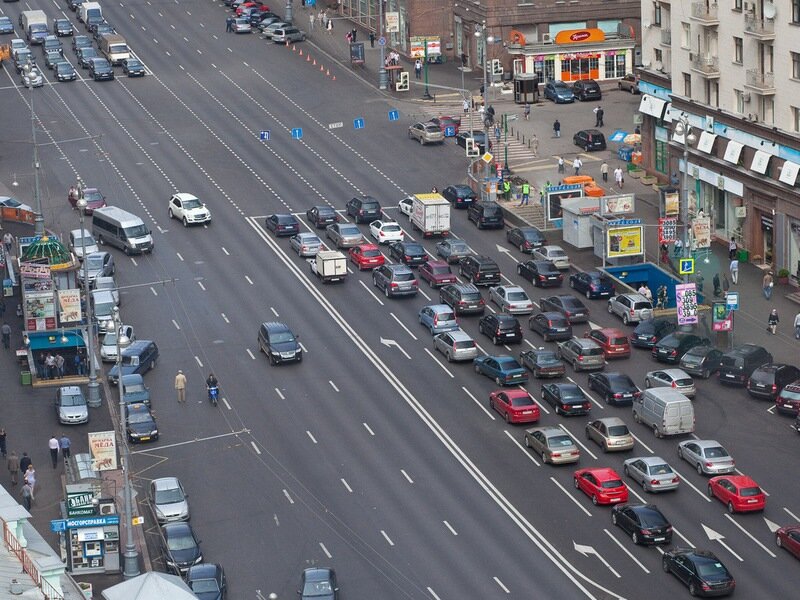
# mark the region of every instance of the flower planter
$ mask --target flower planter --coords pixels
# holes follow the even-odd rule
[[[658,181],[657,177],[648,175],[644,176],[643,175],[640,179],[641,183],[645,185],[653,185],[657,183]]]

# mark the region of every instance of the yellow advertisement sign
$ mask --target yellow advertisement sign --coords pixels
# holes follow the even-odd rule
[[[640,225],[636,226],[632,226],[609,228],[607,231],[607,258],[627,256],[643,255],[643,226]]]

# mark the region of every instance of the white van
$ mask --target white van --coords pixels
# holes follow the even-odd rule
[[[634,399],[632,411],[634,419],[637,423],[643,423],[652,429],[656,437],[661,437],[665,435],[676,435],[694,432],[695,424],[694,408],[691,401],[683,394],[671,388],[652,388],[644,391],[639,397]]]
[[[98,46],[101,54],[105,56],[112,65],[117,65],[121,64],[123,60],[130,58],[130,52],[124,37],[117,34],[103,34],[100,38]]]
[[[92,217],[92,232],[99,245],[108,244],[123,250],[127,255],[152,251],[154,243],[150,231],[139,217],[120,208],[112,206],[107,206],[94,210]]]
[[[102,10],[99,2],[83,2],[78,8],[76,12],[78,22],[87,23],[90,18],[98,19],[102,20]]]

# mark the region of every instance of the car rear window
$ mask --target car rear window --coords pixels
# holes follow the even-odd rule
[[[629,434],[629,431],[626,425],[613,425],[608,428],[608,432],[610,436],[624,436]]]
[[[376,257],[380,255],[380,251],[377,249],[367,249],[362,252],[363,257]]]
[[[451,274],[451,271],[449,267],[444,265],[442,266],[434,266],[430,269],[432,274],[439,275],[444,275]]]
[[[625,337],[612,337],[609,342],[613,345],[624,345],[628,344],[628,339]]]
[[[405,245],[404,249],[407,254],[425,254],[424,248],[419,244],[410,243]]]
[[[577,298],[571,297],[567,297],[562,299],[562,303],[565,308],[583,309],[584,307]]]
[[[636,302],[634,306],[635,311],[636,310],[651,309],[652,307],[651,303],[649,302]]]
[[[354,225],[345,225],[340,227],[340,231],[342,235],[360,235],[360,231],[358,227]]]
[[[499,216],[501,213],[499,206],[495,206],[483,205],[483,213],[485,217],[490,217]]]
[[[759,495],[761,492],[760,488],[756,486],[757,487],[748,487],[740,489],[740,495],[743,497],[750,497]]]
[[[468,349],[473,348],[475,347],[475,343],[472,339],[468,341],[456,341],[454,345],[455,349]]]
[[[448,312],[442,311],[437,314],[437,318],[440,320],[446,321],[451,320],[455,320],[455,317],[453,312]]]
[[[429,133],[436,133],[440,132],[440,128],[435,125],[427,125],[429,126],[425,126],[425,131]]]
[[[581,354],[584,356],[602,356],[603,352],[602,348],[596,347],[588,347],[582,349]]]
[[[515,301],[523,301],[527,299],[527,296],[525,292],[512,292],[508,293],[508,300]]]
[[[497,265],[492,263],[487,263],[489,264],[484,264],[480,265],[479,270],[482,273],[499,273],[499,269]]]
[[[516,407],[525,406],[530,406],[534,404],[533,400],[530,396],[526,395],[526,396],[515,397],[511,398],[511,405]]]
[[[574,445],[571,438],[566,435],[558,435],[560,436],[555,436],[548,439],[548,446],[552,448],[566,447],[570,447]]]
[[[548,322],[549,326],[554,327],[566,327],[568,326],[568,322],[566,319],[562,318],[551,318]]]
[[[800,401],[800,390],[791,390],[786,388],[780,393],[780,397],[786,400]]]
[[[466,243],[460,242],[450,242],[450,248],[451,252],[464,252],[468,251],[468,247]]]
[[[412,281],[415,279],[413,273],[407,272],[409,273],[403,272],[399,273],[395,273],[393,276],[394,281],[404,282],[407,281]]]
[[[560,363],[560,359],[556,355],[555,353],[551,352],[542,352],[537,357],[537,362],[541,364],[556,364]]]
[[[725,367],[734,368],[742,368],[744,362],[741,357],[723,355],[721,358],[721,365]]]
[[[478,301],[482,298],[479,292],[464,292],[461,296],[463,301]]]
[[[548,255],[552,258],[557,258],[566,257],[567,255],[565,251],[561,250],[550,250]]]
[[[719,446],[717,447],[713,447],[705,449],[705,458],[722,458],[730,456],[725,449]]]
[[[750,378],[754,382],[770,384],[774,382],[775,378],[775,373],[773,370],[759,369],[754,371]]]
[[[520,366],[515,359],[511,358],[507,358],[498,360],[500,367],[504,369],[516,369],[520,368]]]
[[[377,202],[362,202],[361,208],[364,210],[378,210],[379,206]]]
[[[692,386],[694,381],[690,378],[684,378],[676,380],[676,385],[679,386],[685,387]]]
[[[619,488],[623,486],[623,482],[618,479],[616,480],[612,480],[601,482],[600,487],[607,489]]]
[[[660,512],[647,508],[642,508],[637,511],[641,522],[642,527],[652,528],[665,526],[667,523],[663,516]]]

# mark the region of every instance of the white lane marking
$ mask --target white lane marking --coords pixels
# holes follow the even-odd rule
[[[275,308],[271,306],[270,309],[273,313],[275,317],[279,317],[279,314]]]
[[[181,254],[180,252],[176,252],[176,254],[180,261],[184,262],[184,259]]]
[[[410,331],[393,312],[390,312],[390,316],[407,332],[412,339],[416,340],[418,339],[415,335],[415,334]]]
[[[174,326],[177,330],[179,330],[181,329],[179,325],[174,318],[173,320],[172,318],[172,322]]]
[[[532,349],[538,349],[539,347],[530,342],[528,339],[524,339],[524,342]]]
[[[629,485],[626,483],[625,485],[629,492],[629,493],[634,495],[641,503],[646,504],[647,504],[647,501]]]
[[[382,306],[385,304],[383,302],[363,281],[359,280],[360,285]]]
[[[432,301],[431,297],[423,290],[422,289],[418,289],[419,293],[421,294],[430,302]]]
[[[344,478],[341,478],[340,480],[343,485],[347,490],[349,493],[353,493],[353,491],[349,485]]]
[[[506,594],[510,594],[510,591],[503,583],[498,577],[494,576],[493,579],[497,584]]]
[[[329,560],[330,558],[331,560],[332,556],[331,554],[328,550],[325,545],[321,542],[319,544],[323,552]]]
[[[701,526],[704,532],[710,541],[716,541],[731,553],[735,557],[741,562],[743,562],[743,558],[736,553],[729,545],[724,542],[725,536],[712,529],[701,522]]]
[[[772,414],[776,414],[774,412],[776,407],[774,404],[767,409],[766,408],[767,412],[768,412]]]
[[[375,434],[368,424],[365,422],[362,423],[362,424],[371,436],[375,436]]]
[[[619,547],[625,553],[646,573],[649,574],[650,572],[631,552],[620,543],[617,539],[608,529],[604,529],[604,531]]]
[[[695,548],[696,546],[685,536],[677,529],[673,526],[673,532],[683,539],[690,547]]]
[[[776,558],[776,555],[770,550],[761,542],[758,540],[748,531],[740,524],[727,513],[723,515],[747,536],[769,555],[773,558]]]
[[[515,439],[508,430],[504,430],[504,432],[519,449],[523,452],[525,456],[533,462],[537,467],[541,466],[540,464],[529,450],[522,444]]]
[[[799,517],[789,510],[788,508],[784,507],[783,510],[793,518],[796,522],[800,522],[800,517]]]
[[[158,294],[156,290],[152,287],[150,287],[150,289],[153,294],[153,295],[158,296]]]
[[[480,402],[478,400],[467,388],[462,386],[462,390],[467,394],[490,419],[495,420],[495,416]]]
[[[307,434],[314,444],[318,444],[317,440],[315,438],[311,432],[307,430],[306,432]]]
[[[431,587],[426,587],[427,590],[435,600],[441,600],[441,599],[435,592]]]
[[[386,540],[390,546],[394,546],[394,542],[392,541],[384,530],[381,530],[381,533]]]
[[[224,321],[228,324],[231,323],[225,314],[226,313],[221,313],[221,316]]]
[[[246,280],[250,285],[254,285],[254,283],[250,277],[246,275],[244,277]]]
[[[252,360],[256,360],[256,357],[249,348],[247,349],[246,350],[247,354],[249,355]]]
[[[294,504],[294,500],[286,489],[284,489],[282,490],[285,497],[286,497],[290,504]]]
[[[414,482],[404,469],[402,469],[400,470],[402,474],[407,480],[410,484],[414,484]]]
[[[279,388],[275,387],[274,390],[281,400],[285,400],[285,396],[284,395]]]
[[[545,407],[546,406],[531,394],[529,393],[530,396],[539,407],[542,412],[549,415],[550,411]],[[521,389],[525,389],[521,386],[520,387]]]
[[[688,485],[692,489],[706,501],[710,503],[711,501],[707,494],[703,492],[698,488],[694,485],[685,477],[676,470],[675,470],[673,466],[673,471],[678,475],[683,484]]]
[[[227,400],[223,395],[222,401],[225,406],[227,410],[232,410],[232,408],[230,404],[229,404]]]
[[[554,478],[550,476],[550,479],[557,487],[561,489],[564,494],[584,512],[587,516],[591,517],[592,515],[577,499],[573,497],[571,493]]]
[[[225,255],[230,256],[230,254],[226,248],[225,247],[221,247],[222,250]]]
[[[307,354],[308,352],[307,348],[305,347],[303,343],[298,341],[298,345],[299,345],[301,349],[304,354]]]
[[[333,389],[337,392],[341,391],[340,390],[332,380],[329,380],[329,383]]]
[[[447,520],[444,520],[443,523],[450,531],[453,534],[451,535],[457,536],[458,534],[456,530],[451,526]]]
[[[251,441],[251,445],[256,453],[260,456],[261,452],[256,443],[254,442],[256,441]]]
[[[651,454],[654,454],[653,450],[648,446],[638,437],[632,433],[631,432],[631,436],[642,446]]]
[[[197,282],[200,288],[204,291],[206,290],[206,289],[201,281],[199,281]]]
[[[487,303],[484,307],[493,313],[497,314],[497,311],[491,304]]]
[[[578,386],[585,395],[597,406],[602,409],[606,409],[605,408],[602,403],[599,402],[581,386],[570,376],[567,376],[567,380],[574,384]]]
[[[201,369],[203,368],[203,364],[199,357],[195,355],[195,357],[194,357],[197,363]]]
[[[453,374],[429,349],[425,348],[425,351],[431,358],[433,360],[448,374],[450,378],[454,378]]]
[[[559,427],[572,438],[575,443],[577,444],[587,453],[595,460],[597,460],[597,456],[585,445],[578,439],[578,436],[573,436],[563,424],[559,424]]]

